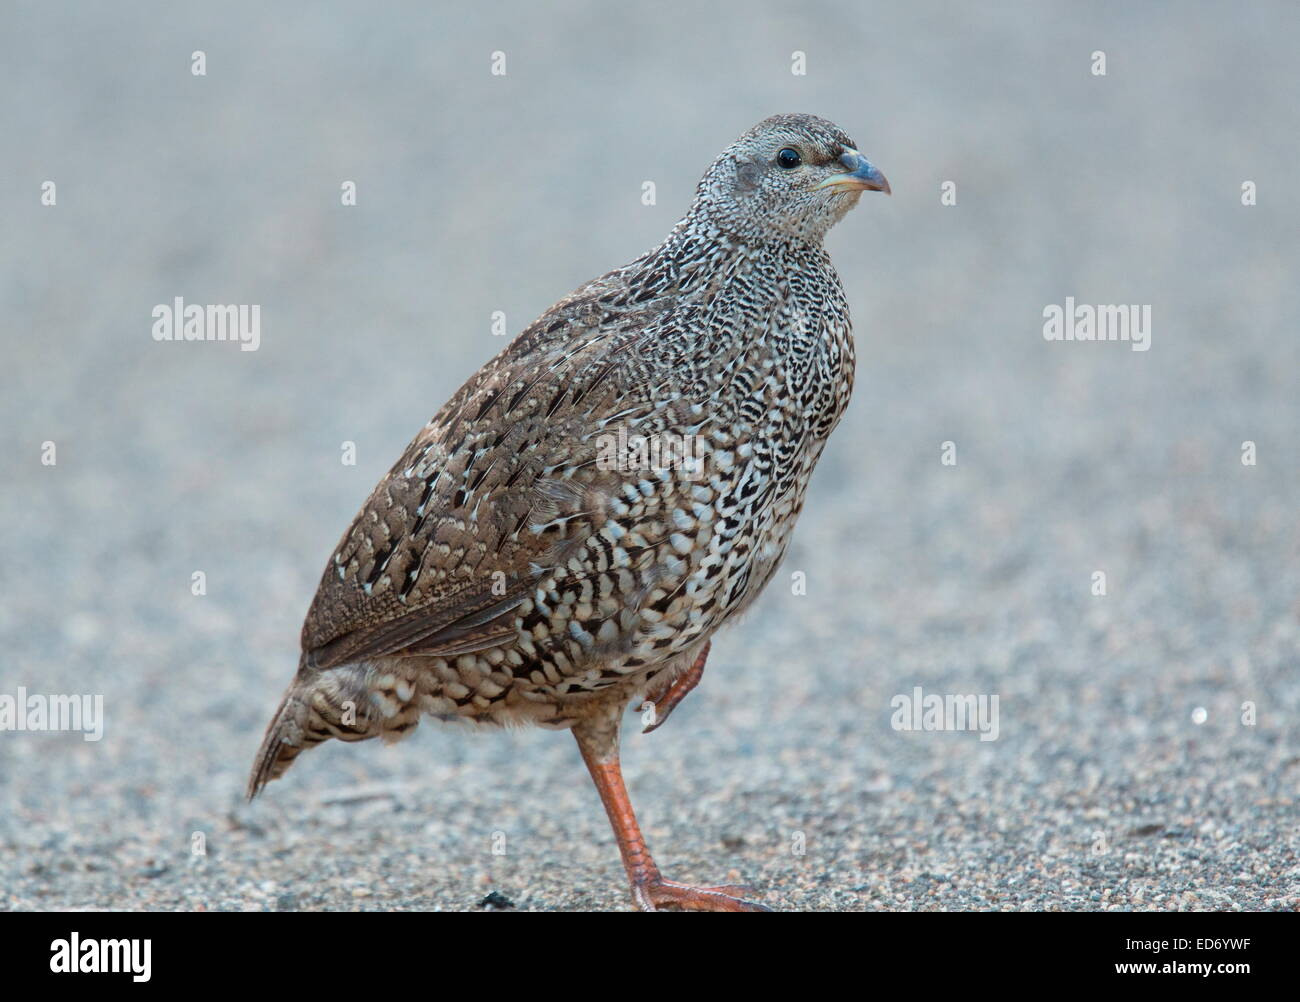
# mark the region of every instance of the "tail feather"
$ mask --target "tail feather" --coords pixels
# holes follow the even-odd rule
[[[253,799],[267,783],[282,776],[303,751],[331,738],[356,741],[378,736],[382,730],[368,697],[364,670],[353,666],[321,673],[308,670],[300,664],[299,674],[284,696],[267,729],[253,765],[246,792],[249,800]]]
[[[268,782],[281,776],[289,767],[303,749],[324,739],[319,737],[307,744],[309,708],[301,688],[296,681],[286,693],[268,727],[254,762],[247,789],[247,797],[251,801]]]

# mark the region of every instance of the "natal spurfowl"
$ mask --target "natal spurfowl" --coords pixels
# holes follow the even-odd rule
[[[761,910],[730,887],[692,887],[662,878],[641,837],[619,772],[619,724],[628,704],[656,703],[660,721],[699,680],[712,633],[756,598],[783,558],[815,464],[849,400],[855,364],[846,294],[821,242],[865,190],[889,192],[888,182],[838,126],[810,115],[778,115],[749,130],[708,167],[691,207],[660,246],[564,297],[471,378],[421,431],[367,500],[328,562],[304,626],[300,667],[267,731],[250,779],[249,796],[285,771],[302,750],[325,740],[397,739],[415,729],[421,716],[572,729],[613,825],[638,908]]]

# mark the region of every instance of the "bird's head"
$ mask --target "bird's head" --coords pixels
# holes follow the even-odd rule
[[[799,239],[819,243],[829,230],[858,200],[862,191],[891,192],[885,176],[860,153],[851,139],[834,123],[808,114],[782,114],[766,119],[741,136],[711,166],[698,186],[695,209],[740,239]]]

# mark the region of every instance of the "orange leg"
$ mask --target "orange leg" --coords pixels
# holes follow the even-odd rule
[[[675,708],[701,681],[706,661],[711,645],[711,641],[706,641],[699,654],[690,668],[678,676],[664,693],[656,700],[651,701],[654,711],[654,721],[643,728],[642,734],[651,733],[663,724]]]
[[[616,743],[613,752],[599,753],[599,746],[608,742],[596,740],[579,728],[574,728],[579,747],[612,825],[631,887],[635,905],[641,911],[654,911],[663,908],[704,911],[770,911],[766,906],[743,899],[747,888],[730,885],[700,887],[677,883],[662,877],[647,848],[639,827],[622,778]]]

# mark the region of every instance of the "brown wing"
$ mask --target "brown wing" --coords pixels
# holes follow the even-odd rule
[[[625,416],[651,407],[645,394],[627,393],[628,378],[610,378],[633,362],[649,318],[628,307],[625,287],[615,276],[605,276],[557,304],[469,380],[415,438],[357,515],[328,564],[303,628],[302,643],[308,665],[323,668],[383,655],[461,654],[494,646],[512,637],[513,610],[532,592],[540,568],[564,562],[564,549],[601,528],[609,495],[623,483],[620,474],[597,468],[597,434],[611,415]]]

